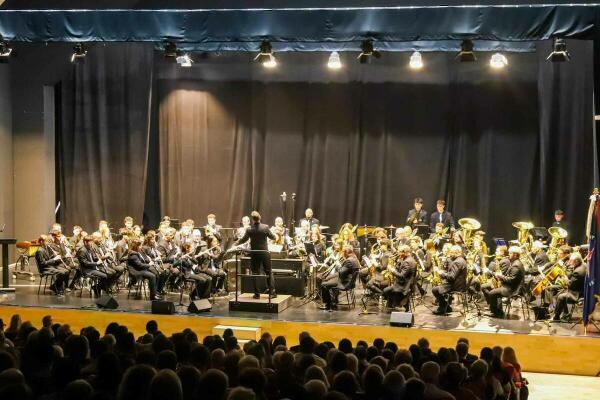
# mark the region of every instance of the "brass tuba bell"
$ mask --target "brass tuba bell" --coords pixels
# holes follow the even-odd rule
[[[518,230],[518,237],[517,239],[520,245],[530,245],[532,241],[532,238],[529,232],[533,227],[534,229],[534,224],[531,222],[518,221],[511,224]]]
[[[473,218],[462,218],[457,221],[463,232],[463,240],[466,246],[470,246],[472,240],[473,232],[481,228],[481,223]]]

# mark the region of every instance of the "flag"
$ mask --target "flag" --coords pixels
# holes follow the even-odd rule
[[[593,206],[590,207],[591,215],[589,222],[589,242],[588,269],[585,280],[584,289],[583,320],[584,326],[587,326],[590,316],[594,311],[596,304],[600,298],[600,239],[599,235],[600,223],[600,195],[594,194],[591,199]]]

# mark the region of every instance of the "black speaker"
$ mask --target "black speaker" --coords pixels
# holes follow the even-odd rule
[[[188,307],[188,312],[193,313],[207,312],[211,310],[212,306],[212,304],[206,299],[198,299],[200,300],[195,300],[190,303]]]
[[[105,294],[100,297],[96,302],[96,304],[98,308],[111,309],[117,309],[118,307],[118,303],[114,297]]]
[[[412,327],[414,323],[414,315],[409,312],[392,312],[390,318],[390,326],[407,327]]]
[[[168,301],[157,300],[153,300],[151,303],[152,307],[152,314],[174,314],[175,312],[175,306],[174,302]]]

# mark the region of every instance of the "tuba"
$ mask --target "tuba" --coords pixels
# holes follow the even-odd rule
[[[473,232],[481,228],[481,223],[473,218],[461,218],[458,222],[459,226],[460,226],[463,233],[463,239],[465,246],[470,247],[472,243],[473,237]]]
[[[558,255],[558,250],[561,245],[565,244],[568,233],[566,230],[560,227],[552,227],[548,229],[548,234],[552,237],[551,241],[549,245],[547,253],[549,258],[552,262],[556,261],[557,253]]]
[[[531,235],[529,231],[534,227],[533,223],[521,221],[518,221],[511,224],[518,230],[518,235],[517,239],[521,247],[529,248],[533,240]]]

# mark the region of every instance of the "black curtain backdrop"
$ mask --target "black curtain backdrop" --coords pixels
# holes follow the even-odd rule
[[[149,129],[149,111],[153,64],[153,49],[151,45],[128,44],[118,44],[107,46],[93,46],[88,53],[84,64],[74,64],[72,72],[62,83],[61,92],[62,128],[57,134],[57,151],[56,160],[60,167],[60,173],[57,177],[61,203],[61,222],[68,227],[78,223],[90,232],[97,229],[99,219],[105,219],[119,226],[126,214],[141,222],[144,206]]]
[[[137,199],[135,203],[105,205],[90,192],[71,193],[80,203],[93,202],[97,214],[89,217],[89,206],[71,214],[71,221],[96,220],[100,214],[116,223],[111,215],[131,214],[137,219],[142,215],[147,226],[155,226],[162,215],[204,223],[207,213],[214,212],[222,224],[229,226],[254,209],[259,209],[268,223],[281,214],[279,196],[282,191],[297,193],[296,216],[299,220],[305,207],[313,207],[319,220],[336,230],[342,222],[376,225],[402,225],[414,196],[424,197],[427,211],[433,211],[437,198],[444,198],[457,218],[468,216],[480,220],[489,237],[514,237],[513,220],[532,220],[536,225],[549,226],[554,208],[564,209],[579,241],[582,237],[588,195],[592,187],[593,163],[592,138],[592,48],[589,42],[568,42],[574,62],[558,66],[544,61],[549,46],[541,46],[537,53],[509,54],[509,69],[494,74],[487,64],[489,54],[481,54],[478,63],[460,65],[451,54],[426,54],[426,69],[416,74],[404,68],[406,55],[388,54],[374,65],[360,66],[344,54],[345,70],[335,77],[323,67],[322,54],[282,54],[277,71],[266,72],[250,62],[250,55],[199,59],[193,68],[180,68],[154,61],[153,72],[143,69],[152,63],[137,66],[135,82],[145,79],[135,103],[120,102],[122,109],[148,111],[148,100],[152,98],[150,140],[145,129],[131,129],[143,144],[136,148],[150,159],[120,160],[129,153],[113,155],[113,164],[132,171],[147,170],[148,179],[127,189]],[[70,152],[79,153],[77,145]]]

